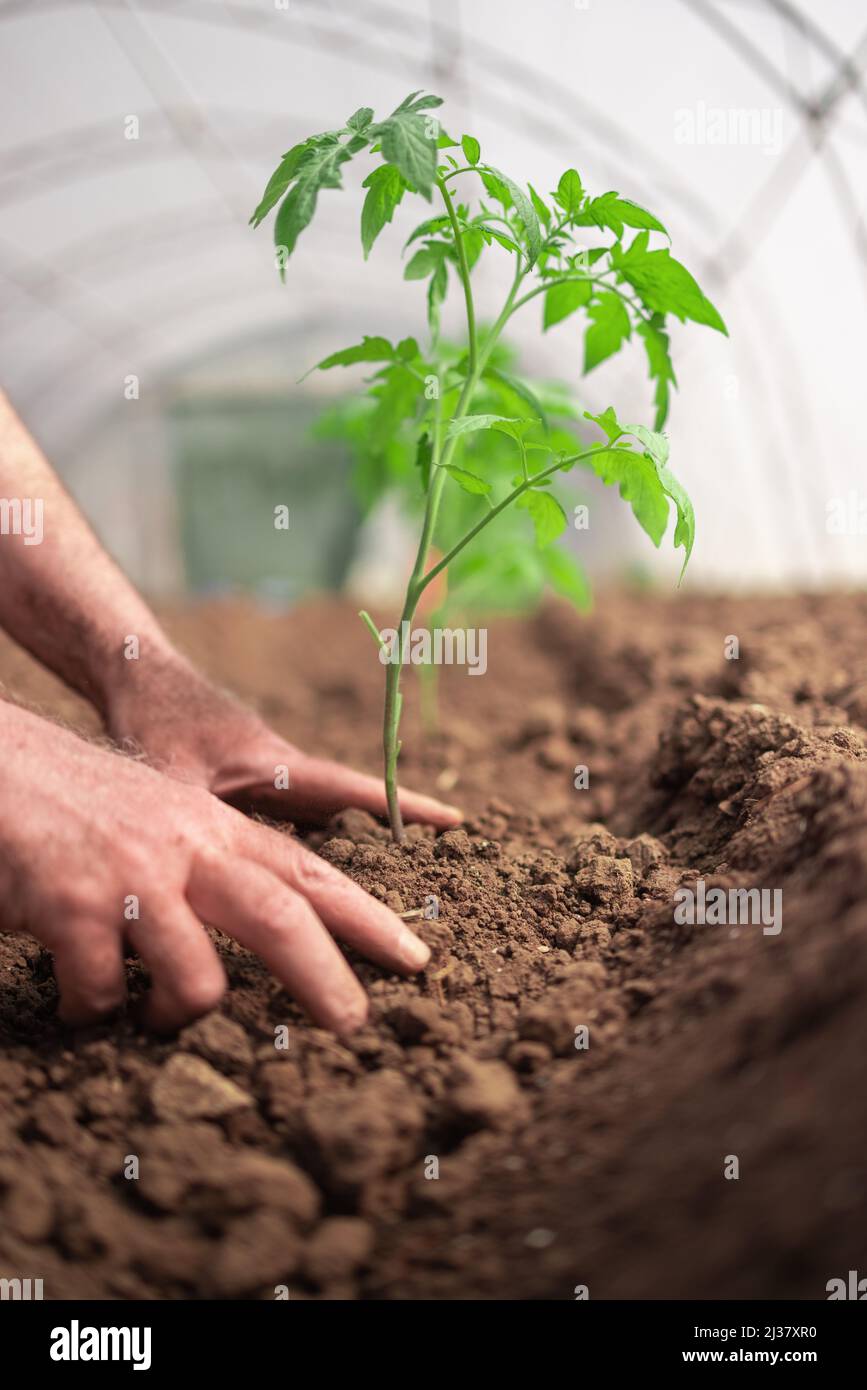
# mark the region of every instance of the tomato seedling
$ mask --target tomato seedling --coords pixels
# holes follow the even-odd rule
[[[580,603],[587,592],[582,572],[567,552],[551,546],[567,525],[566,515],[551,486],[557,476],[580,465],[607,483],[616,485],[657,548],[668,525],[670,503],[675,509],[674,545],[684,549],[684,570],[694,543],[695,521],[689,496],[669,468],[669,442],[662,432],[675,379],[669,348],[667,315],[726,331],[722,318],[686,268],[650,237],[670,240],[663,224],[646,209],[612,191],[591,197],[574,168],[565,171],[548,201],[483,160],[479,142],[470,134],[453,141],[431,113],[443,104],[437,96],[414,92],[381,122],[368,107],[356,111],[341,128],[311,136],[284,154],[250,220],[255,227],[277,206],[274,233],[281,279],[300,235],[313,219],[320,190],[341,187],[343,165],[364,152],[382,158],[365,180],[360,235],[365,259],[406,194],[439,204],[411,234],[404,249],[415,247],[403,277],[426,282],[430,345],[423,351],[413,336],[397,343],[376,335],[326,356],[312,371],[364,363],[377,367],[368,391],[374,406],[364,429],[374,429],[385,458],[389,443],[410,432],[423,507],[418,548],[396,632],[408,633],[422,595],[435,578],[459,563],[495,520],[514,507],[530,514],[549,585]],[[655,391],[655,428],[621,423],[613,407],[584,417],[597,425],[605,438],[580,448],[574,435],[551,426],[542,392],[505,370],[500,338],[513,316],[537,298],[543,299],[543,331],[581,310],[585,316],[584,373],[611,357],[636,333],[643,345]],[[405,838],[397,792],[404,636],[387,665],[383,733],[386,796],[393,838]],[[480,330],[475,311],[471,272],[489,247],[507,254],[514,262],[511,285],[494,323]],[[466,338],[459,348],[439,342],[440,313],[453,272],[464,300]],[[458,534],[442,539],[438,527],[448,489],[458,489],[475,510]],[[480,436],[511,451],[508,468],[482,473],[472,467]],[[457,180],[475,185],[476,205],[456,195]],[[382,638],[368,615],[362,614],[378,644]],[[557,415],[580,414],[560,401]]]

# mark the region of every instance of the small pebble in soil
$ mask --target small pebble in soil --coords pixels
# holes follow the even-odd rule
[[[509,1128],[519,1123],[524,1118],[525,1104],[524,1098],[510,1068],[498,1061],[482,1061],[467,1055],[455,1057],[449,1080],[449,1098],[455,1117],[472,1128]]]
[[[233,1082],[219,1073],[202,1058],[188,1053],[177,1053],[168,1060],[158,1074],[151,1089],[151,1102],[158,1117],[165,1120],[193,1118],[216,1118],[253,1105],[253,1099]]]
[[[304,1272],[312,1282],[324,1286],[354,1274],[358,1268],[366,1263],[372,1250],[374,1242],[374,1231],[369,1223],[357,1217],[330,1217],[321,1223],[309,1241],[303,1263]]]
[[[533,1249],[546,1249],[556,1240],[556,1234],[552,1231],[545,1228],[538,1228],[529,1232],[525,1237],[524,1244]]]
[[[217,1068],[247,1070],[252,1060],[252,1047],[247,1034],[242,1027],[231,1019],[217,1013],[212,1013],[186,1027],[180,1034],[179,1045],[181,1050],[196,1053]]]

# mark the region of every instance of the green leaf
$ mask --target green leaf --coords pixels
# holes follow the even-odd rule
[[[355,134],[345,143],[344,147],[349,154],[353,155],[367,148],[370,142],[368,137],[364,134]]]
[[[539,219],[530,199],[521,187],[500,171],[491,168],[491,173],[503,184],[508,191],[517,214],[523,225],[525,238],[528,267],[533,266],[542,249],[542,234]]]
[[[560,178],[555,198],[560,207],[569,215],[577,214],[580,209],[584,193],[580,177],[575,169],[569,169]]]
[[[419,355],[419,348],[416,340],[413,336],[408,336],[398,342],[395,351],[395,358],[403,362],[410,362],[416,359]]]
[[[629,433],[643,445],[645,452],[641,455],[621,445],[600,446],[588,462],[605,483],[620,482],[621,496],[630,501],[637,519],[658,547],[667,525],[668,513],[667,498],[674,503],[677,515],[673,544],[684,548],[684,559],[679,583],[683,576],[694,545],[695,519],[693,506],[685,490],[668,467],[669,443],[665,435],[641,425],[619,424],[612,406],[600,416],[585,415],[597,422],[605,431],[610,441]]]
[[[693,506],[687,493],[668,466],[669,452],[669,442],[665,435],[657,431],[651,431],[641,425],[624,425],[624,431],[630,433],[645,446],[647,456],[654,466],[660,485],[667,496],[675,504],[677,519],[673,541],[675,547],[683,546],[685,554],[680,579],[682,579],[692,551],[695,535],[695,518]]]
[[[278,210],[274,226],[274,243],[277,250],[288,258],[293,252],[299,235],[310,222],[315,211],[317,195],[317,189],[307,182],[303,183],[299,181],[290,190]],[[281,279],[285,279],[285,259],[279,262],[279,271]]]
[[[543,429],[547,432],[549,427],[546,411],[539,399],[529,386],[518,378],[507,373],[498,368],[488,365],[483,372],[483,377],[501,384],[505,386],[521,399],[525,401],[540,419]]]
[[[404,246],[404,251],[415,241],[425,237],[439,233],[450,227],[450,218],[444,214],[425,220],[414,229]]]
[[[501,204],[506,211],[512,206],[512,199],[505,182],[492,169],[479,167],[478,171],[488,194]]]
[[[611,248],[604,246],[596,246],[583,249],[577,254],[568,258],[569,264],[576,268],[586,270],[594,265],[603,257],[609,254]]]
[[[451,420],[448,424],[445,436],[447,440],[453,438],[481,430],[486,430],[504,423],[517,423],[517,417],[507,417],[495,414],[478,414],[476,415],[466,415],[457,419]]]
[[[468,227],[463,233],[464,250],[467,259],[468,269],[472,270],[484,248],[485,242],[481,227]]]
[[[491,423],[491,428],[508,436],[522,445],[527,430],[537,426],[540,421],[536,418],[523,418],[515,419],[505,418],[503,419],[496,419]]]
[[[361,236],[365,261],[377,237],[384,227],[392,220],[395,209],[399,204],[407,187],[406,183],[398,169],[389,164],[384,164],[373,171],[365,180],[363,186],[368,189],[361,212]]]
[[[249,220],[253,228],[258,226],[280,199],[294,178],[301,158],[309,144],[305,141],[294,146],[283,158],[275,171],[270,178],[260,201]]]
[[[473,137],[469,135],[464,135],[461,140],[461,144],[463,152],[468,164],[475,166],[477,165],[480,157],[480,146],[478,141]]]
[[[667,467],[657,466],[657,472],[662,486],[675,505],[677,512],[677,521],[672,544],[684,547],[684,558],[678,583],[680,583],[691,555],[695,538],[695,515],[691,500],[683,487]]]
[[[613,231],[618,240],[622,237],[624,226],[641,229],[658,231],[668,236],[666,228],[648,211],[630,200],[621,198],[617,191],[609,191],[587,202],[576,220],[579,225],[595,225],[602,229],[608,228]]]
[[[542,548],[548,545],[560,535],[569,523],[561,504],[548,492],[530,488],[517,499],[516,506],[528,511],[533,521],[537,545]]]
[[[670,451],[669,441],[664,433],[652,431],[645,426],[624,424],[622,428],[624,434],[631,434],[643,444],[646,450],[653,460],[663,466],[667,464]]]
[[[297,165],[297,175],[299,182],[305,182],[320,188],[332,187],[337,188],[341,187],[341,166],[349,160],[350,156],[347,146],[340,143],[338,135],[334,133],[326,133],[308,140],[306,150],[302,152]]]
[[[520,253],[520,248],[518,244],[506,234],[485,222],[481,222],[477,224],[482,232],[497,241],[502,246],[511,252]]]
[[[387,339],[379,337],[364,336],[362,343],[337,351],[316,364],[309,370],[327,370],[336,366],[347,366],[365,362],[370,363],[374,362],[393,361],[395,356],[395,349]]]
[[[439,128],[433,129],[430,118],[423,114],[425,109],[441,105],[441,98],[413,93],[384,121],[370,128],[368,134],[379,142],[386,161],[396,166],[405,180],[429,201],[437,170],[437,147]]]
[[[515,530],[504,534],[503,527],[508,524],[502,515],[499,528],[492,526],[478,536],[473,544],[458,555],[449,570],[451,595],[460,609],[484,613],[496,611],[514,613],[525,611],[540,600],[544,588],[543,557],[546,553],[527,546],[519,532],[523,530],[520,517],[514,517]]]
[[[361,107],[347,120],[346,125],[348,129],[360,134],[366,130],[373,120],[374,113],[371,108]]]
[[[601,414],[595,415],[589,411],[584,411],[584,417],[596,423],[606,433],[609,443],[613,443],[623,435],[624,430],[617,419],[613,406],[609,406]]]
[[[326,134],[309,140],[296,165],[296,179],[280,206],[275,221],[275,244],[278,250],[285,250],[286,259],[293,253],[298,237],[312,219],[316,206],[318,191],[323,188],[338,188],[342,186],[341,167],[352,155],[345,145],[340,144],[336,134]],[[285,272],[285,262],[280,265],[281,278]]]
[[[443,104],[442,98],[431,94],[424,94],[423,90],[419,89],[405,98],[395,110],[394,115],[407,111],[412,112],[418,112],[427,109],[439,107]]]
[[[599,290],[588,310],[588,316],[591,321],[585,335],[585,351],[584,370],[585,374],[619,350],[624,340],[630,338],[631,328],[630,320],[622,300],[616,293],[606,290]]]
[[[544,551],[543,564],[547,581],[556,592],[571,600],[580,611],[587,611],[591,606],[591,591],[583,569],[570,553],[560,547],[550,547]]]
[[[379,378],[371,393],[377,401],[376,412],[368,427],[368,442],[379,448],[388,449],[395,441],[397,433],[403,424],[412,420],[415,415],[423,387],[416,374],[410,371],[399,359],[379,372]]]
[[[550,210],[535,190],[532,184],[528,184],[528,188],[533,206],[541,222],[547,229],[550,224],[551,216]]]
[[[612,261],[616,268],[637,291],[644,303],[652,312],[661,314],[672,313],[682,321],[691,320],[714,328],[727,335],[727,327],[715,307],[706,297],[688,270],[672,256],[667,248],[650,252],[646,250],[646,234],[640,233],[626,252],[616,254],[612,250]]]
[[[620,496],[630,503],[636,519],[649,536],[655,546],[659,547],[668,523],[668,503],[652,461],[645,454],[640,454],[626,446],[610,447],[601,445],[588,461],[593,470],[606,485],[619,484]]]
[[[664,330],[665,316],[655,313],[650,322],[643,320],[637,323],[636,328],[644,343],[648,364],[650,378],[656,382],[654,401],[656,408],[654,430],[661,430],[667,418],[669,402],[669,385],[676,386],[676,379],[670,356],[668,335]]]
[[[437,270],[449,248],[445,243],[431,241],[415,253],[404,269],[404,279],[409,280],[417,280],[426,278]]]
[[[616,214],[626,226],[636,229],[656,230],[669,237],[667,229],[653,214],[631,200],[618,197],[615,207]]]
[[[475,495],[488,495],[491,490],[490,484],[483,479],[463,468],[450,464],[442,466],[459,484],[465,492]]]
[[[583,282],[576,281],[554,284],[546,291],[543,324],[544,331],[566,318],[578,308],[588,303],[591,297],[593,286],[589,279]]]

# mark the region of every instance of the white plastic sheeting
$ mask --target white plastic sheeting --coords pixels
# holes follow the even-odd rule
[[[545,191],[572,164],[594,192],[615,188],[652,208],[670,228],[675,254],[693,269],[728,321],[730,340],[695,325],[676,326],[673,343],[680,388],[669,421],[673,460],[695,501],[699,528],[690,581],[725,586],[862,582],[867,576],[867,412],[864,408],[867,287],[867,9],[855,0],[594,0],[192,0],[0,0],[0,210],[0,381],[133,569],[159,582],[132,554],[158,554],[159,506],[143,505],[164,483],[158,438],[142,426],[148,400],[220,361],[242,361],[246,384],[287,383],[320,354],[365,332],[418,331],[423,289],[402,282],[396,256],[417,209],[404,206],[364,266],[358,236],[360,170],[350,167],[345,193],[324,192],[315,226],[303,234],[284,289],[276,281],[268,230],[250,231],[247,219],[278,156],[300,137],[333,126],[362,104],[387,112],[410,90],[424,87],[445,97],[443,120],[451,134],[474,133],[490,161]],[[638,345],[581,382],[578,330],[568,322],[541,339],[538,315],[529,311],[514,333],[527,367],[571,380],[592,408],[615,401],[621,415],[651,421],[650,390]],[[508,272],[506,253],[479,268],[481,312],[494,310]],[[124,381],[134,374],[142,383],[139,403],[124,403]],[[624,556],[634,543],[627,516],[623,530]]]

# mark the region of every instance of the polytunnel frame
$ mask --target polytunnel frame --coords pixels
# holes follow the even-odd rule
[[[862,60],[867,53],[867,31],[849,54],[841,50],[823,30],[787,0],[756,0],[759,7],[776,14],[787,28],[834,65],[834,74],[815,99],[804,95],[718,7],[707,0],[679,0],[682,5],[705,24],[785,101],[801,123],[782,161],[763,183],[714,253],[703,252],[706,274],[716,286],[726,286],[747,263],[752,250],[766,234],[772,217],[797,184],[805,166],[798,147],[805,135],[814,155],[821,153],[867,284],[867,235],[847,173],[827,139],[842,98],[854,89],[867,110]],[[305,44],[321,55],[325,44],[339,57],[363,58],[392,74],[395,48],[379,46],[365,33],[362,52],[354,32],[337,33],[323,22],[314,0],[292,0],[305,11],[305,31],[274,29],[272,17],[227,0],[216,11],[200,0],[97,0],[96,11],[154,97],[157,112],[178,137],[179,150],[193,159],[216,192],[206,205],[209,231],[214,233],[213,210],[221,203],[228,214],[221,231],[247,221],[235,184],[221,176],[224,163],[242,167],[237,149],[225,143],[204,117],[208,108],[231,114],[232,108],[214,108],[176,98],[171,89],[183,88],[155,36],[136,21],[149,14],[265,34],[271,41]],[[474,37],[473,62],[484,70],[480,94],[507,127],[519,118],[523,129],[569,141],[573,123],[602,149],[611,169],[640,167],[654,169],[660,188],[668,190],[695,225],[707,229],[716,223],[715,212],[691,190],[680,174],[647,149],[617,120],[585,104],[575,92],[546,77],[546,100],[556,97],[560,111],[520,109],[485,89],[484,83],[503,77],[521,83],[531,95],[538,87],[536,69]],[[148,328],[124,327],[121,319],[108,332],[63,305],[64,272],[35,260],[31,270],[2,268],[0,273],[24,293],[64,317],[105,351],[147,337]],[[377,0],[354,0],[351,17],[362,25],[417,35],[418,19]],[[143,239],[138,221],[134,240],[128,240],[129,225],[116,225],[78,243],[83,269],[99,258],[99,243],[122,240],[126,253],[136,253]],[[447,23],[431,9],[429,31],[431,47],[424,60],[436,70],[440,47],[461,53],[461,27]],[[805,435],[812,431],[798,361],[789,353],[788,368]],[[73,142],[82,137],[80,159],[88,174],[95,168],[93,141],[106,122],[72,131]],[[209,295],[181,299],[175,294],[169,311],[150,315],[163,326],[175,316],[188,318]],[[26,0],[6,0],[0,7],[0,22],[33,15]],[[21,166],[38,142],[10,147],[12,200],[22,195],[15,187],[15,160]],[[40,18],[49,10],[94,9],[89,0],[42,0]],[[51,173],[53,186],[76,182],[75,170],[65,163],[58,179],[48,159],[34,173]],[[746,338],[742,348],[755,379],[763,380],[763,365]],[[190,226],[150,238],[164,247],[190,237]],[[765,225],[745,241],[740,227],[760,214]],[[246,280],[222,299],[250,299]],[[134,51],[123,23],[134,25],[143,49]],[[761,312],[780,323],[776,303],[763,303]],[[769,443],[775,434],[768,416],[760,427]],[[45,376],[56,378],[63,367],[47,366]],[[86,261],[86,245],[96,245],[91,262]]]
[[[196,162],[232,216],[247,224],[234,187],[215,177],[213,167],[220,157],[237,164],[236,150],[227,148],[207,123],[202,123],[200,106],[167,102],[118,28],[106,17],[114,14],[135,20],[137,11],[196,21],[214,27],[232,27],[265,34],[272,40],[297,44],[304,37],[274,29],[268,17],[227,0],[218,10],[209,9],[204,0],[188,0],[179,7],[175,0],[97,0],[97,13],[106,21],[120,47],[148,86],[167,125],[177,133],[184,151]],[[807,124],[822,122],[826,131],[830,114],[848,88],[855,86],[867,106],[867,99],[856,61],[839,51],[829,38],[784,0],[762,0],[765,5],[838,65],[838,73],[817,102],[804,98],[728,20],[704,0],[680,0],[709,25],[782,95]],[[611,167],[617,166],[617,150],[627,152],[638,166],[657,168],[663,189],[668,184],[687,214],[710,227],[716,222],[714,210],[693,195],[683,179],[634,138],[620,123],[588,107],[575,93],[548,78],[546,90],[555,94],[564,110],[571,107],[585,137],[588,131],[603,145]],[[743,241],[736,223],[719,252],[706,256],[706,268],[718,285],[730,280],[736,259],[745,264],[749,244]],[[535,70],[483,41],[474,41],[473,58],[493,67],[498,75],[513,75],[534,87]],[[352,10],[366,22],[374,18],[380,29],[385,24],[397,25],[404,33],[414,22],[410,17],[386,5],[356,0]],[[0,8],[0,20],[12,19],[28,12],[27,0],[7,0]],[[48,9],[65,10],[92,6],[89,0],[43,0],[40,16]],[[152,34],[142,29],[138,37],[143,37],[166,77],[175,80]],[[432,14],[431,33],[452,40],[460,39],[460,30]],[[308,31],[314,38],[314,51],[322,53],[322,39],[334,42],[334,31],[308,21]],[[117,225],[100,234],[100,240],[123,237],[129,249],[128,226]],[[80,156],[88,173],[93,170],[95,150],[84,141]],[[4,271],[5,277],[32,295],[32,280]],[[13,159],[31,154],[32,145],[13,147],[4,153]],[[392,48],[381,53],[382,65],[391,72],[395,60]],[[530,111],[521,111],[523,125],[532,129],[540,124]],[[357,47],[347,35],[342,43],[351,58],[358,58]],[[73,182],[67,161],[57,185]],[[569,139],[568,128],[555,120],[556,133],[560,139]],[[187,313],[187,302],[172,300],[176,314]],[[62,284],[63,274],[49,271],[47,279]],[[310,10],[315,0],[292,0]],[[514,112],[510,105],[503,112],[507,125]],[[54,307],[57,302],[44,295],[44,279],[42,300]],[[864,248],[856,238],[859,258],[864,259]],[[800,165],[791,178],[793,185],[804,165]],[[210,158],[204,159],[202,146],[207,147]],[[492,107],[504,106],[493,97]],[[846,191],[855,199],[847,180]],[[551,125],[550,111],[544,120]]]

